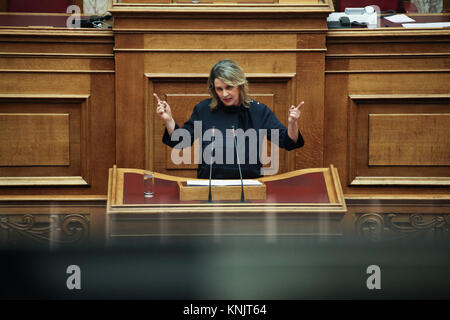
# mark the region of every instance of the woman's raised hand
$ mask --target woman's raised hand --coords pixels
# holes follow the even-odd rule
[[[157,103],[156,112],[161,118],[164,122],[164,123],[169,135],[171,135],[175,128],[175,122],[173,119],[170,106],[167,102],[160,99],[156,93],[154,93],[154,97],[157,99]]]
[[[300,110],[301,107],[304,103],[304,101],[302,101],[296,106],[294,106],[292,105],[289,110],[289,117],[288,121],[289,123],[293,122],[297,122],[298,118],[299,119],[301,111]]]
[[[291,106],[289,110],[288,127],[288,136],[295,142],[299,141],[298,140],[298,124],[297,122],[299,118],[301,113],[300,109],[304,103],[304,101],[302,101],[296,106]]]
[[[172,117],[170,105],[165,101],[161,100],[156,93],[153,93],[154,97],[157,99],[157,103],[156,112],[162,119],[165,123],[169,122],[169,121],[173,120]]]

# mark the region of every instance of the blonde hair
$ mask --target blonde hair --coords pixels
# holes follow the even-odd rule
[[[214,65],[211,70],[208,80],[208,90],[212,99],[210,106],[211,110],[217,109],[220,99],[215,91],[214,80],[218,79],[222,80],[225,84],[240,88],[239,89],[239,96],[240,102],[244,107],[249,108],[250,106],[251,99],[248,92],[248,83],[245,74],[243,70],[238,64],[231,60],[221,60]]]

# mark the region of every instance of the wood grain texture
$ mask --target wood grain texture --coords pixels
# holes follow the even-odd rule
[[[324,115],[324,163],[327,165],[333,164],[339,171],[341,181],[345,190],[347,183],[348,170],[349,144],[348,135],[349,135],[347,123],[348,115],[348,98],[347,94],[348,86],[348,74],[332,74],[325,77],[325,105],[326,109]]]
[[[350,105],[348,117],[349,135],[348,142],[349,146],[348,159],[348,185],[363,186],[382,185],[386,186],[401,185],[437,185],[445,185],[448,180],[449,166],[444,163],[437,163],[447,158],[448,146],[447,137],[448,97],[425,95],[421,97],[417,95],[385,95],[375,96],[351,95]],[[434,126],[430,128],[430,122],[434,121]],[[375,135],[383,136],[386,139],[381,139]],[[370,128],[371,122],[375,126]],[[441,137],[441,130],[445,131]],[[372,142],[372,150],[369,149]]]
[[[323,167],[323,153],[324,147],[323,143],[324,119],[324,85],[325,81],[324,76],[324,55],[320,53],[313,54],[311,53],[302,53],[297,55],[297,67],[299,72],[296,79],[296,94],[295,103],[297,104],[302,101],[306,103],[302,106],[301,115],[299,121],[299,128],[305,140],[305,145],[300,149],[296,150],[295,168]]]
[[[29,28],[18,28],[8,27],[0,29],[0,113],[41,114],[68,114],[67,134],[56,134],[57,139],[68,139],[68,160],[58,163],[47,161],[59,154],[52,151],[59,142],[54,139],[46,139],[49,145],[47,153],[38,158],[46,164],[33,165],[28,162],[17,162],[11,166],[0,166],[0,174],[3,178],[2,183],[11,187],[0,189],[1,196],[81,196],[100,195],[106,193],[107,169],[115,163],[115,151],[114,60],[113,49],[114,43],[111,31],[99,30],[69,30],[61,28],[46,29],[33,27]],[[27,133],[32,127],[25,125],[19,129]],[[41,141],[45,135],[36,135],[34,139]]]
[[[369,114],[369,165],[390,166],[406,166],[410,165],[419,166],[429,166],[450,165],[450,114]]]
[[[369,156],[369,144],[385,134],[382,130],[372,130],[369,134],[369,116],[401,114],[414,114],[418,116],[429,114],[448,114],[448,87],[450,47],[448,40],[450,34],[449,30],[409,30],[398,28],[383,28],[375,30],[330,30],[327,34],[327,47],[325,71],[325,114],[324,143],[325,165],[332,163],[338,168],[345,195],[350,196],[373,194],[414,194],[427,196],[449,194],[445,187],[450,170],[448,165],[435,165],[444,159],[435,158],[436,151],[431,141],[440,140],[432,132],[426,132],[417,139],[429,139],[421,144],[411,145],[409,160],[404,158],[405,154],[394,151],[398,165],[389,159],[370,161]],[[404,148],[395,133],[391,133],[389,142],[393,148]],[[381,148],[378,143],[376,152],[372,149],[371,157],[376,157]],[[410,158],[418,154],[426,158],[412,161]],[[441,144],[440,150],[448,150],[448,145],[444,148]],[[424,125],[418,132],[426,130]],[[395,131],[395,123],[390,127]]]
[[[69,114],[43,114],[11,113],[0,113],[0,166],[61,166],[70,164],[69,157]]]
[[[143,56],[138,54],[121,54],[116,56],[116,113],[116,162],[118,166],[143,168],[144,164],[144,155],[145,145],[144,141],[145,125],[144,91]]]
[[[256,34],[247,33],[238,36],[234,33],[221,34],[220,41],[217,41],[217,34],[209,33],[185,34],[182,41],[179,41],[181,35],[177,34],[153,33],[145,34],[144,47],[149,50],[172,50],[176,49],[181,50],[190,50],[201,49],[202,51],[206,49],[241,50],[258,48],[259,50],[268,49],[291,49],[296,47],[296,37],[291,34],[274,33]]]
[[[0,176],[19,179],[33,176],[43,181],[53,175],[64,177],[83,177],[89,184],[82,187],[32,188],[36,195],[79,195],[106,194],[107,168],[118,162],[121,166],[152,169],[164,167],[164,160],[153,156],[165,155],[158,133],[161,125],[154,117],[151,95],[154,91],[180,95],[185,94],[201,95],[206,93],[205,76],[181,77],[179,82],[169,81],[183,74],[207,74],[214,63],[223,58],[233,59],[242,65],[246,73],[264,75],[250,80],[252,94],[273,95],[276,114],[284,124],[286,108],[301,99],[306,102],[299,124],[306,141],[305,147],[287,155],[283,164],[285,170],[335,165],[338,169],[346,196],[374,194],[446,195],[449,189],[438,185],[450,174],[445,158],[434,158],[435,149],[421,150],[416,147],[412,152],[425,157],[419,163],[396,165],[369,165],[369,114],[448,114],[448,84],[450,80],[450,29],[409,30],[402,28],[327,30],[325,20],[331,10],[328,1],[313,3],[254,4],[180,5],[130,5],[118,2],[112,12],[115,17],[115,30],[67,30],[63,28],[0,28],[0,95],[54,96],[75,95],[89,96],[89,108],[75,104],[37,102],[21,105],[1,99],[0,113],[69,113],[70,166],[0,167]],[[28,195],[30,189],[16,187],[0,189],[0,195]],[[431,135],[422,145],[440,143],[440,137]],[[193,173],[191,168],[179,172],[187,177]],[[150,80],[145,74],[165,75]],[[430,189],[422,186],[428,181],[434,183]]]

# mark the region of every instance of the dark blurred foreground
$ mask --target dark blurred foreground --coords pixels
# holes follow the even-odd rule
[[[175,237],[162,240],[158,237],[142,240],[131,239],[98,247],[48,248],[42,247],[0,248],[0,299],[100,299],[205,300],[233,300],[237,299],[268,300],[335,299],[450,299],[450,241],[425,241],[421,240],[368,242],[339,239],[312,239],[297,237],[283,237],[269,242],[265,237],[231,236],[218,241],[209,237]],[[380,289],[368,289],[367,280],[371,276],[366,269],[374,264],[380,268]],[[72,265],[79,266],[81,289],[68,289],[67,282],[72,273],[67,273],[67,268]]]

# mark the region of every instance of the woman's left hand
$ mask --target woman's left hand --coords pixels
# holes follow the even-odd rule
[[[300,109],[301,107],[304,103],[304,101],[302,101],[296,106],[294,106],[292,105],[289,110],[289,117],[288,122],[290,123],[294,122],[296,123],[299,118],[301,113]]]
[[[297,142],[298,138],[298,126],[297,121],[299,118],[301,113],[300,109],[301,107],[304,103],[304,101],[302,101],[296,106],[291,106],[289,110],[288,129],[288,136],[295,142]]]

